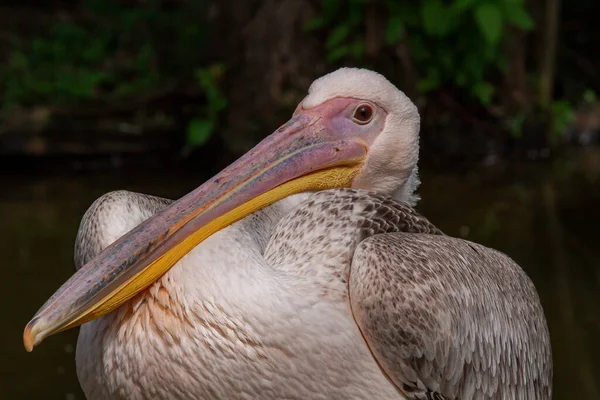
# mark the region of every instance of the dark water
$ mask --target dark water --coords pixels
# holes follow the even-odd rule
[[[419,209],[448,234],[466,238],[504,251],[519,263],[533,279],[539,291],[550,327],[554,355],[556,399],[600,399],[600,214],[600,152],[588,150],[576,152],[560,160],[544,164],[527,164],[488,168],[474,167],[469,173],[423,172],[422,199]],[[207,177],[181,179],[168,173],[153,176],[127,175],[121,172],[112,174],[48,177],[0,176],[0,251],[2,263],[2,359],[0,363],[0,397],[4,399],[83,399],[75,374],[74,351],[77,329],[49,338],[31,354],[25,352],[21,339],[24,326],[46,299],[73,273],[72,246],[80,218],[94,199],[109,190],[126,189],[175,198],[187,192]]]

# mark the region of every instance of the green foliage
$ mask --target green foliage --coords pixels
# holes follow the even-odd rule
[[[504,69],[505,61],[500,47],[509,27],[525,30],[533,29],[534,24],[522,0],[424,0],[420,1],[400,0],[387,0],[384,5],[387,18],[385,32],[385,46],[391,49],[402,40],[407,43],[414,65],[421,75],[417,87],[424,94],[438,89],[444,85],[453,85],[461,89],[485,106],[491,105],[494,101],[495,89],[491,81],[492,75]],[[327,35],[325,45],[328,61],[333,62],[345,59],[351,59],[361,62],[364,55],[364,45],[365,9],[375,3],[358,0],[343,2],[336,0],[324,0],[321,14],[307,23],[307,30],[325,30]]]
[[[569,102],[563,100],[554,101],[551,105],[550,110],[551,121],[550,122],[551,127],[552,139],[557,137],[567,130],[568,126],[574,121],[575,115],[573,108]]]
[[[47,27],[27,40],[14,39],[8,57],[8,62],[0,67],[0,88],[3,110],[7,110],[15,106],[27,107],[33,105],[70,105],[85,102],[108,102],[132,97],[156,90],[185,76],[192,76],[196,68],[205,62],[199,52],[190,51],[206,42],[209,33],[199,19],[204,2],[192,2],[188,5],[167,10],[162,9],[159,2],[153,0],[140,7],[127,7],[116,1],[89,0],[84,2],[84,14],[89,16],[75,20],[64,19]]]
[[[128,7],[118,1],[86,0],[83,5],[86,17],[75,20],[65,19],[48,26],[27,40],[14,39],[5,65],[0,67],[0,92],[2,96],[2,111],[6,114],[14,107],[45,106],[69,106],[84,103],[102,104],[139,97],[186,80],[195,82],[204,95],[206,103],[198,108],[197,116],[189,122],[186,134],[188,145],[192,147],[203,145],[215,131],[221,111],[227,107],[227,100],[218,87],[218,81],[224,71],[223,64],[208,65],[207,52],[198,51],[210,38],[210,27],[205,20],[207,1],[191,1],[177,7],[164,8],[159,1],[150,1],[141,6]]]
[[[503,14],[497,4],[489,2],[485,2],[479,4],[474,11],[475,20],[480,31],[489,45],[496,45],[501,38],[503,27]]]
[[[519,113],[519,114],[509,119],[506,124],[506,127],[509,133],[514,137],[520,137],[522,132],[523,124],[525,120],[525,116],[523,113]]]
[[[218,86],[218,82],[225,70],[223,64],[216,64],[206,68],[198,69],[195,74],[198,86],[202,89],[207,98],[206,106],[201,111],[200,116],[192,119],[189,123],[187,129],[187,143],[189,147],[196,147],[201,146],[208,141],[216,129],[221,112],[226,109],[228,103],[227,99]]]
[[[123,102],[181,84],[193,82],[205,101],[192,110],[194,116],[187,125],[186,138],[189,147],[203,146],[219,127],[219,119],[229,102],[218,85],[226,67],[215,62],[207,48],[213,31],[206,12],[213,0],[187,1],[165,7],[162,1],[148,0],[141,5],[129,6],[118,0],[83,0],[83,12],[76,17],[61,17],[54,23],[28,35],[26,39],[14,37],[10,48],[4,51],[5,61],[0,67],[1,115],[6,116],[13,107],[48,106],[69,106],[84,103],[100,106],[118,101]],[[319,14],[305,24],[306,33],[323,36],[327,62],[336,64],[349,62],[370,66],[391,63],[398,65],[399,46],[405,46],[420,79],[414,84],[422,95],[431,95],[445,87],[457,88],[463,99],[471,99],[489,110],[500,110],[495,84],[508,63],[501,48],[510,28],[529,30],[535,25],[522,0],[323,0]],[[550,115],[550,124],[556,132],[572,121],[572,109],[567,102],[555,102],[541,114]],[[367,59],[365,29],[373,26],[370,15],[374,15],[379,32],[369,41],[379,40],[377,54],[368,53],[371,58]],[[520,114],[505,120],[506,129],[515,136],[519,135],[527,116]],[[376,13],[369,13],[374,6]]]
[[[347,5],[346,12],[343,20],[332,25],[332,22],[337,21],[339,13],[342,9],[342,1],[338,0],[324,0],[321,15],[309,21],[305,26],[305,30],[312,31],[327,28],[331,28],[326,41],[325,46],[328,51],[326,56],[327,62],[334,62],[346,57],[352,57],[355,59],[361,59],[364,53],[364,41],[356,35],[357,30],[364,23],[363,18],[364,4],[364,0],[347,0]]]
[[[186,143],[191,147],[196,147],[204,145],[212,136],[215,126],[212,120],[201,118],[193,118],[189,123],[187,129]]]

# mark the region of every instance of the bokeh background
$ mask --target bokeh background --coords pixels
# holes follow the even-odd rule
[[[362,66],[382,72],[417,103],[422,114],[422,179],[420,211],[450,235],[466,238],[504,251],[524,267],[539,289],[551,332],[554,357],[556,399],[600,399],[600,148],[599,2],[595,0],[345,0],[170,0],[123,0],[51,1],[40,4],[27,1],[0,1],[0,239],[3,309],[0,372],[0,394],[5,399],[83,399],[75,374],[74,353],[77,329],[50,338],[29,355],[20,341],[24,325],[51,294],[73,273],[73,242],[81,216],[94,199],[109,190],[128,189],[176,199],[209,178],[287,120],[314,79],[341,66]]]

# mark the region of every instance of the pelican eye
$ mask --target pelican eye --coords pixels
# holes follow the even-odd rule
[[[356,109],[353,117],[354,121],[360,124],[365,124],[369,122],[372,118],[373,114],[373,110],[371,106],[367,104],[360,104]]]

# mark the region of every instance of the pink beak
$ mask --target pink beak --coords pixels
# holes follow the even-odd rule
[[[295,192],[350,186],[352,180],[367,154],[367,143],[331,129],[328,120],[316,109],[306,113],[299,109],[294,117],[238,160],[208,181],[135,228],[108,247],[71,277],[42,307],[24,329],[24,343],[29,352],[47,336],[76,326],[112,311],[154,282],[196,245],[211,234],[256,210]]]

